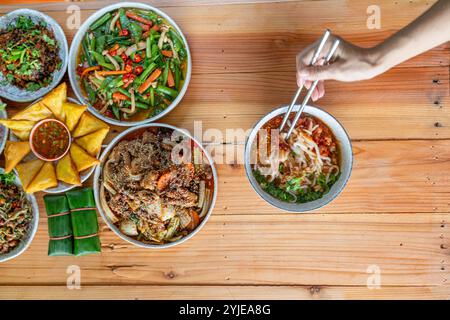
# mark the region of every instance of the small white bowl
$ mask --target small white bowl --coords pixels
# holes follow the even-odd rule
[[[19,16],[26,16],[31,18],[35,22],[43,21],[47,24],[48,28],[52,30],[60,48],[59,55],[62,63],[61,68],[53,73],[53,80],[49,85],[36,91],[28,91],[24,89],[21,89],[11,84],[3,85],[0,86],[0,96],[12,101],[21,102],[29,102],[37,99],[43,96],[52,90],[62,79],[66,71],[68,63],[68,46],[66,37],[62,28],[53,18],[39,11],[28,9],[19,9],[8,13],[0,18],[0,30],[2,30],[6,27]],[[0,73],[0,81],[5,80],[3,74]]]
[[[72,42],[69,53],[68,72],[71,85],[74,92],[80,101],[84,104],[88,105],[88,110],[97,117],[106,122],[114,125],[123,126],[134,126],[149,123],[157,120],[166,115],[178,105],[186,93],[191,77],[192,63],[191,56],[187,40],[179,27],[172,18],[162,11],[148,4],[131,2],[121,2],[102,8],[94,13],[84,22],[75,35]],[[186,49],[187,55],[187,70],[185,80],[181,89],[177,97],[173,100],[171,104],[156,116],[139,121],[121,121],[107,117],[99,113],[89,102],[85,97],[82,92],[76,71],[78,54],[82,40],[91,25],[98,19],[108,12],[112,11],[121,8],[134,8],[147,10],[151,10],[164,19],[173,27],[174,27],[182,39]]]
[[[332,131],[337,140],[340,151],[340,177],[332,186],[328,192],[323,195],[323,197],[314,201],[303,203],[294,203],[286,202],[274,197],[266,192],[262,188],[256,180],[253,173],[253,165],[251,164],[252,154],[252,146],[259,130],[265,124],[271,119],[279,115],[286,113],[288,107],[284,106],[274,110],[263,117],[255,126],[247,139],[244,156],[244,162],[246,174],[253,188],[260,197],[265,201],[275,207],[290,212],[304,212],[314,210],[322,207],[326,205],[336,198],[344,189],[351,174],[352,168],[353,158],[351,142],[344,128],[333,116],[319,108],[311,106],[306,106],[303,112],[319,119]],[[298,110],[298,104],[293,110]]]
[[[39,211],[36,199],[32,194],[26,194],[26,199],[30,202],[32,210],[32,219],[30,227],[28,234],[23,237],[20,241],[19,245],[12,250],[8,253],[4,255],[0,254],[0,262],[4,262],[8,260],[12,259],[20,255],[27,250],[33,239],[37,231],[39,222]],[[21,183],[19,179],[16,174],[15,185],[22,187]],[[4,173],[4,169],[0,167],[0,173]]]

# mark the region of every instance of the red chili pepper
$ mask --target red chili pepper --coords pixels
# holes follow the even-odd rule
[[[143,67],[141,66],[137,66],[134,71],[135,75],[140,75],[143,71]]]
[[[138,54],[135,54],[134,57],[133,61],[137,63],[141,62],[142,61],[142,57]]]
[[[132,66],[127,64],[125,67],[125,71],[129,73],[130,72],[132,71],[133,67]]]
[[[105,112],[105,115],[108,117],[113,118],[113,114],[111,110],[109,109],[108,108]]]
[[[122,53],[121,56],[122,60],[126,61],[128,58],[128,56],[124,53]]]
[[[124,36],[128,36],[129,34],[129,30],[128,29],[124,29],[121,31],[121,35]]]
[[[127,60],[126,62],[126,66],[127,65],[133,66],[132,65],[133,62],[131,60]]]
[[[110,52],[111,57],[112,56],[116,56],[117,54],[117,50],[114,50]]]

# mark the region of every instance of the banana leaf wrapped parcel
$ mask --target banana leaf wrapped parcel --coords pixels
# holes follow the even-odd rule
[[[46,210],[48,217],[48,233],[50,238],[49,242],[48,251],[48,256],[58,256],[73,255],[73,239],[72,222],[71,222],[69,206],[66,196],[62,195],[45,195],[44,199]]]
[[[96,207],[92,188],[86,188],[82,189],[79,189],[67,192],[66,195],[71,213],[71,218],[74,237],[74,254],[77,256],[101,252],[101,246],[98,233],[99,230],[97,216]]]

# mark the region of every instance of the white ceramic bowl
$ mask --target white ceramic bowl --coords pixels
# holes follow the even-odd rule
[[[253,188],[261,198],[273,206],[280,209],[291,212],[304,212],[320,208],[328,204],[340,194],[344,188],[351,174],[353,159],[352,148],[350,140],[345,130],[342,126],[333,116],[319,108],[311,106],[306,106],[303,112],[317,118],[326,124],[330,128],[338,142],[340,150],[340,177],[330,189],[323,197],[314,201],[303,203],[292,203],[283,201],[272,196],[263,190],[255,178],[252,171],[253,167],[251,163],[252,155],[252,146],[257,134],[261,127],[271,119],[279,115],[286,113],[288,107],[284,106],[274,110],[263,117],[255,126],[247,139],[244,156],[246,174]],[[300,106],[295,106],[295,111]]]
[[[217,195],[218,181],[216,170],[212,158],[209,154],[197,140],[185,131],[170,125],[158,123],[153,123],[130,128],[124,131],[115,138],[110,143],[103,152],[100,159],[100,163],[95,170],[93,186],[95,200],[99,211],[103,219],[109,227],[115,233],[121,238],[126,241],[140,247],[155,249],[161,249],[171,247],[182,243],[193,237],[206,223],[214,207]],[[211,168],[213,176],[213,182],[214,188],[211,193],[209,209],[199,226],[186,236],[174,242],[159,245],[153,244],[147,244],[134,239],[125,235],[110,221],[105,213],[101,204],[100,191],[101,180],[103,167],[105,162],[113,148],[121,141],[129,135],[137,131],[144,131],[148,128],[164,128],[171,129],[182,135],[184,135],[193,141],[202,150],[203,154]]]
[[[39,11],[28,9],[18,9],[0,17],[0,30],[2,30],[6,27],[19,16],[25,16],[30,17],[35,22],[43,21],[47,24],[48,28],[52,30],[60,48],[59,52],[59,56],[62,62],[60,70],[56,70],[53,74],[53,80],[49,85],[36,91],[28,91],[9,84],[0,86],[0,96],[13,101],[20,102],[27,102],[35,100],[43,96],[52,90],[61,80],[66,72],[68,61],[68,47],[67,40],[62,28],[54,19]],[[3,74],[0,72],[0,81],[5,80]]]
[[[4,262],[8,260],[12,259],[22,254],[28,247],[31,243],[37,231],[39,222],[39,211],[37,203],[35,198],[32,194],[27,194],[26,196],[31,205],[33,218],[32,219],[30,229],[27,234],[21,239],[19,245],[12,250],[8,253],[4,255],[0,254],[0,262]],[[20,181],[16,174],[15,185],[21,186]],[[4,172],[4,168],[0,168],[0,173]]]
[[[71,86],[79,100],[84,104],[88,105],[88,110],[97,117],[110,124],[121,126],[131,126],[140,125],[155,121],[166,115],[176,107],[182,99],[186,92],[191,78],[192,62],[189,47],[186,38],[177,24],[164,12],[148,4],[131,2],[121,2],[105,7],[97,11],[93,14],[84,22],[75,35],[71,45],[69,54],[68,71]],[[184,83],[178,95],[172,103],[160,113],[156,116],[139,121],[121,121],[107,117],[101,114],[90,104],[88,99],[83,94],[78,80],[78,76],[76,72],[78,54],[82,40],[89,28],[94,22],[105,14],[119,8],[135,8],[139,9],[150,10],[166,20],[171,26],[175,28],[182,39],[186,49],[187,55],[187,70]]]

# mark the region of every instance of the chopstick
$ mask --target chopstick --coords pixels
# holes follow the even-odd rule
[[[319,81],[320,80],[315,80],[312,84],[305,97],[299,109],[296,114],[294,119],[290,126],[290,127],[286,135],[285,139],[288,139],[295,127],[305,107],[312,95]],[[340,43],[340,40],[335,40],[332,46],[325,59],[324,64],[325,65],[329,64]]]
[[[318,46],[314,53],[314,54],[311,60],[310,65],[314,65],[317,61],[321,52],[322,51],[325,44],[332,32],[328,29],[326,29]],[[303,88],[303,83],[298,89],[291,102],[287,111],[279,128],[280,132],[281,132],[286,124],[290,114],[292,111],[300,95]]]

